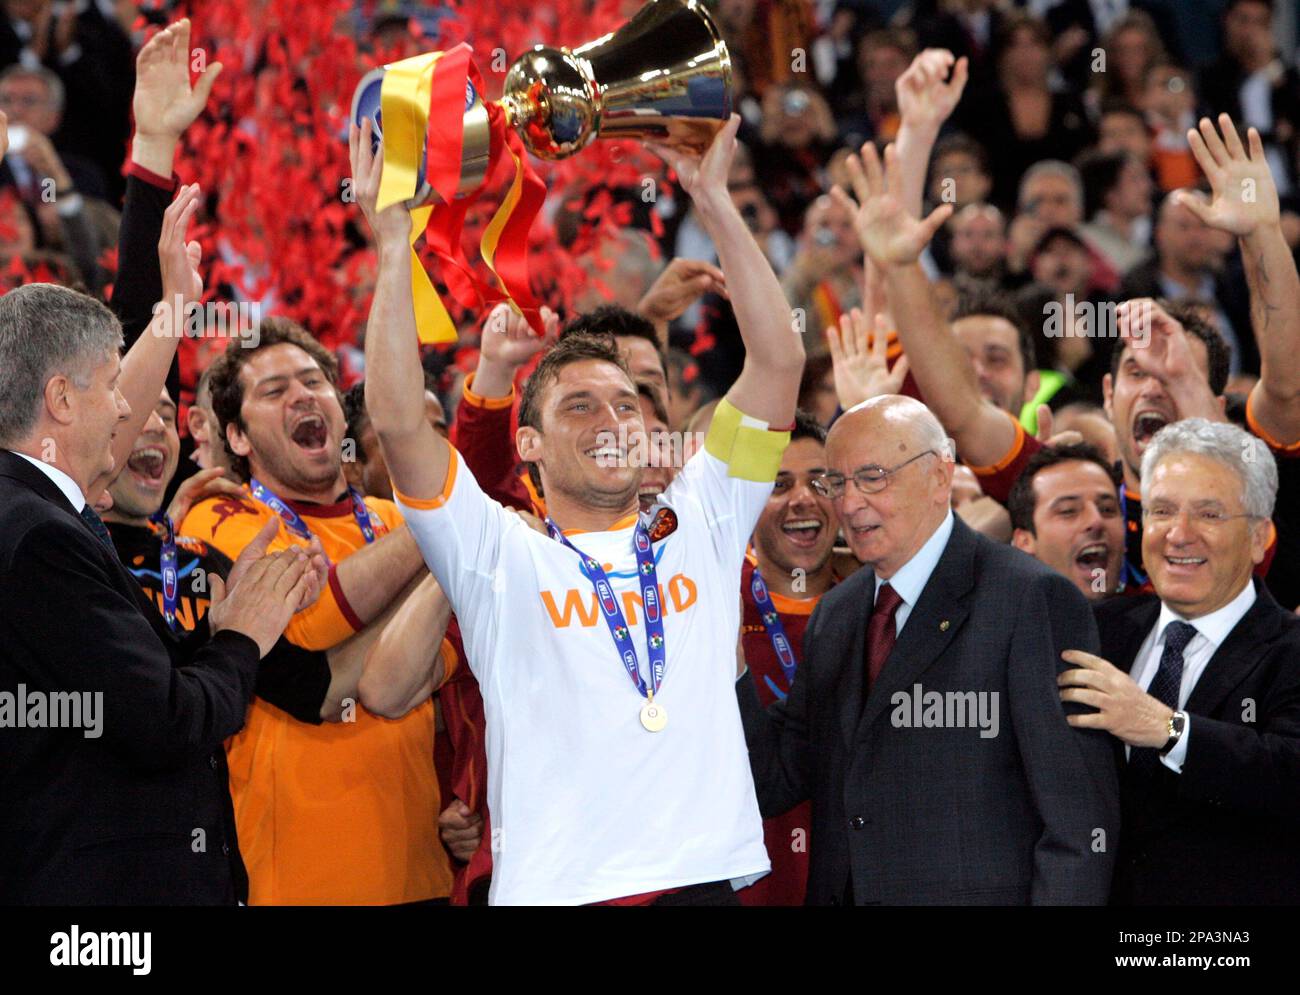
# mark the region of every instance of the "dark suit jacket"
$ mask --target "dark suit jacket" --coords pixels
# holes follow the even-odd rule
[[[1070,582],[1025,554],[979,536],[957,519],[949,543],[902,630],[894,650],[863,705],[865,631],[874,599],[874,573],[864,568],[822,597],[805,633],[802,661],[788,698],[763,712],[748,674],[737,685],[760,809],[768,817],[812,798],[808,904],[838,904],[851,880],[851,897],[857,904],[1049,904],[1104,903],[1109,892],[1118,830],[1118,792],[1110,742],[1104,734],[1072,729],[1066,722],[1056,682],[1063,649],[1096,647],[1096,630],[1085,599]],[[900,728],[916,684],[926,692],[986,692],[997,695],[997,735],[983,739],[978,728]]]
[[[86,739],[83,729],[0,728],[0,904],[231,904],[247,895],[247,881],[236,842],[222,742],[241,727],[253,689],[259,654],[256,643],[240,633],[220,631],[188,660],[114,552],[91,533],[55,485],[34,466],[0,449],[0,690],[0,694],[68,692],[102,692],[102,736]]]
[[[1280,608],[1259,580],[1253,580],[1259,597],[1210,660],[1185,705],[1190,718],[1187,754],[1180,774],[1160,765],[1156,771],[1129,770],[1122,745],[1117,743],[1124,830],[1112,899],[1121,904],[1294,904],[1300,900],[1300,674],[1300,618]],[[1116,597],[1096,608],[1103,657],[1121,669],[1129,671],[1144,640],[1158,620],[1160,600],[1154,595]]]

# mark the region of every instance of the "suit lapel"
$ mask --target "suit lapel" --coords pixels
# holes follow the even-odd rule
[[[856,728],[859,736],[864,735],[883,711],[896,691],[907,688],[944,652],[968,616],[967,597],[974,584],[975,535],[960,519],[955,519],[953,533],[917,602],[913,607],[893,649],[866,701]]]
[[[137,580],[121,562],[114,549],[106,546],[90,529],[60,489],[49,477],[20,457],[8,451],[0,450],[0,476],[7,477],[25,486],[70,515],[92,543],[98,554],[121,581],[121,591],[132,593],[138,605],[153,612],[153,607],[144,594]]]
[[[1232,689],[1238,686],[1257,664],[1261,655],[1261,647],[1273,638],[1280,624],[1280,611],[1276,603],[1262,583],[1252,580],[1256,587],[1257,600],[1231,631],[1210,660],[1194,687],[1186,705],[1186,709],[1190,714],[1211,715]]]
[[[864,567],[842,583],[844,587],[852,586],[851,611],[845,613],[845,625],[852,627],[843,640],[827,640],[827,645],[847,645],[849,651],[839,659],[841,669],[837,689],[837,698],[840,708],[842,730],[846,747],[851,745],[861,711],[865,663],[865,630],[873,609],[875,582],[874,572]]]
[[[1124,611],[1116,614],[1113,621],[1109,621],[1098,613],[1100,643],[1100,656],[1131,675],[1143,642],[1158,620],[1161,603],[1155,595],[1115,595],[1115,597],[1132,600],[1132,605],[1124,604]]]

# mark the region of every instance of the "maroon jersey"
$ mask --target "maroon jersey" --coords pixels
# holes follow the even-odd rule
[[[804,904],[809,867],[811,804],[806,800],[785,814],[764,820],[764,837],[772,868],[771,873],[738,893],[742,904],[787,906]],[[744,611],[742,618],[742,638],[746,661],[761,703],[766,707],[789,694],[789,683],[751,593],[750,584],[755,564],[748,556],[743,568],[741,589]],[[795,599],[771,592],[772,601],[797,660],[800,655],[804,632],[819,598]]]

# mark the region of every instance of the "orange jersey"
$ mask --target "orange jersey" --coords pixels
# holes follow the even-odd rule
[[[244,728],[226,743],[239,843],[250,878],[250,904],[395,904],[449,896],[453,879],[448,860],[438,840],[437,821],[441,806],[434,764],[434,713],[431,699],[396,721],[373,716],[357,703],[341,723],[305,724],[259,698],[253,700]],[[329,586],[314,605],[296,615],[285,632],[290,641],[307,649],[329,649],[363,628],[337,583],[335,565],[366,545],[347,498],[332,505],[290,504],[321,543],[331,563]],[[193,507],[180,528],[235,559],[274,512],[251,497],[210,499]],[[376,539],[401,525],[401,516],[393,502],[366,498]],[[283,525],[269,551],[306,544]],[[458,662],[444,640],[443,659],[448,675]]]

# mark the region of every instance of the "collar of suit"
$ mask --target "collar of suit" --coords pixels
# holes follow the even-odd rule
[[[1256,597],[1253,603],[1225,635],[1190,694],[1184,710],[1193,715],[1211,715],[1259,661],[1260,647],[1280,635],[1289,615],[1279,606],[1259,578],[1251,577]],[[1162,603],[1155,594],[1143,595],[1119,595],[1098,606],[1096,612],[1101,643],[1101,656],[1119,669],[1130,672],[1143,644],[1161,618]]]
[[[849,664],[840,675],[839,697],[844,735],[850,745],[860,732],[870,728],[897,690],[910,688],[922,672],[943,653],[969,614],[969,600],[975,584],[974,558],[977,543],[976,534],[958,518],[954,516],[951,534],[911,611],[886,664],[863,703],[864,666]],[[877,579],[873,572],[863,568],[839,585],[853,602],[874,606]],[[863,661],[866,630],[871,611],[855,617],[852,649],[846,658],[851,661]]]

